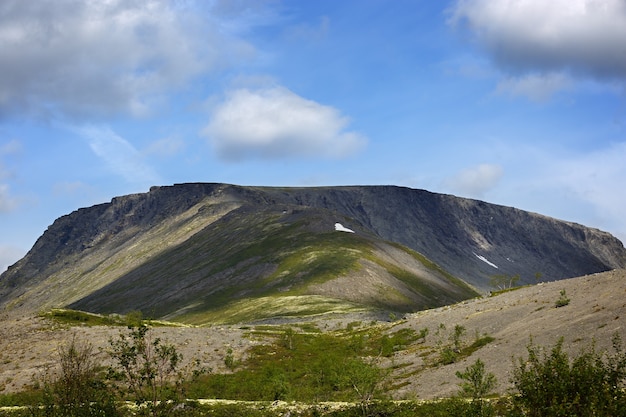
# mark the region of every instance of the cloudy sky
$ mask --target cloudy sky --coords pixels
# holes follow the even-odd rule
[[[0,5],[0,272],[25,254],[56,217],[121,195],[147,191],[150,186],[187,182],[224,182],[245,185],[299,186],[393,184],[469,197],[524,209],[606,230],[626,242],[626,1],[622,0],[315,0],[169,0],[1,0]]]

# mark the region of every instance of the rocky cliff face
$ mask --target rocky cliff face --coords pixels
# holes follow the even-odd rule
[[[447,272],[481,290],[488,290],[492,275],[519,275],[522,283],[533,283],[539,273],[542,280],[555,280],[626,267],[626,251],[621,242],[608,233],[512,208],[420,190],[389,186],[326,187],[299,188],[244,187],[230,185],[197,183],[153,188],[147,193],[114,198],[112,202],[78,210],[56,220],[40,238],[25,257],[0,276],[0,304],[5,308],[39,308],[72,304],[77,307],[91,306],[92,310],[139,307],[128,303],[141,299],[140,308],[149,311],[149,302],[167,304],[165,300],[138,296],[142,291],[157,287],[178,301],[162,314],[193,304],[186,292],[204,290],[222,297],[241,297],[245,288],[257,285],[257,294],[267,294],[273,283],[258,287],[258,282],[277,278],[271,275],[285,266],[289,248],[267,239],[293,229],[289,238],[301,240],[312,234],[324,239],[337,220],[368,241],[357,249],[365,260],[376,252],[376,265],[387,265],[377,279],[400,268],[398,255],[393,268],[381,260],[389,257],[372,248],[394,243],[422,254]],[[418,284],[404,288],[395,283],[389,287],[415,301]],[[298,290],[302,293],[332,286],[318,282]],[[459,288],[446,302],[468,296],[472,293]],[[363,263],[350,273],[337,269],[337,275],[354,275],[365,268]],[[218,300],[205,294],[205,304]],[[127,305],[114,302],[115,297],[122,297]],[[108,308],[100,303],[100,299],[109,299]],[[302,257],[307,248],[303,246],[297,250]],[[428,306],[434,299],[430,299],[418,307]],[[266,252],[281,251],[272,257]],[[436,280],[448,280],[440,274]],[[256,267],[245,267],[247,261]]]
[[[423,254],[453,274],[480,288],[486,289],[489,285],[489,277],[496,274],[519,275],[522,283],[534,283],[536,274],[541,274],[542,280],[556,280],[623,267],[626,263],[626,253],[622,242],[606,232],[509,207],[420,190],[389,186],[367,187],[336,187],[286,190],[265,189],[265,193],[272,196],[275,201],[291,201],[299,204],[329,208],[352,218],[364,227],[385,239],[403,244]]]

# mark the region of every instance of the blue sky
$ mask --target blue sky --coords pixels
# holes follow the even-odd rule
[[[222,182],[246,185],[292,186],[392,184],[481,199],[599,228],[626,240],[626,3],[622,0],[314,0],[222,0],[101,0],[3,0],[0,4],[0,272],[25,254],[53,220],[81,207],[109,201],[115,196],[148,191],[150,186],[187,182]]]

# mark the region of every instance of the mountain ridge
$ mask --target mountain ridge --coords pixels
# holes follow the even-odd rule
[[[533,283],[536,272],[549,281],[626,267],[626,252],[621,242],[606,232],[512,208],[428,191],[392,186],[291,187],[251,187],[214,183],[190,183],[150,188],[150,192],[112,198],[111,202],[80,209],[57,219],[41,236],[28,254],[0,276],[0,305],[6,309],[38,309],[71,305],[99,311],[138,309],[150,313],[157,310],[148,304],[159,305],[159,315],[171,316],[177,311],[189,312],[191,305],[198,304],[213,310],[225,302],[236,301],[246,296],[278,295],[287,286],[299,296],[341,295],[347,287],[360,284],[354,278],[375,270],[375,283],[387,289],[378,296],[396,294],[395,301],[380,302],[372,290],[346,302],[362,303],[369,296],[368,306],[403,311],[433,307],[438,297],[447,302],[458,301],[489,289],[489,277],[495,274],[519,275],[521,283]],[[419,263],[439,270],[436,285],[407,266],[406,259],[421,256]],[[335,270],[325,273],[323,265],[333,257],[322,248],[339,242],[347,246],[336,246]],[[356,232],[349,242],[332,228],[337,221]],[[384,262],[384,253],[395,245],[404,261]],[[427,282],[430,296],[421,304],[417,301]],[[307,252],[315,255],[310,267],[306,265]],[[296,243],[306,240],[317,252]],[[285,272],[293,262],[298,273]],[[113,302],[116,290],[124,302]],[[353,251],[342,250],[359,240]],[[353,262],[347,270],[343,262]]]

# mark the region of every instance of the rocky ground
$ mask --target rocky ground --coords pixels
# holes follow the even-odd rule
[[[448,336],[458,324],[466,329],[466,343],[471,343],[477,334],[493,336],[495,340],[464,360],[450,365],[424,369],[411,383],[401,389],[397,396],[427,398],[447,396],[458,392],[456,371],[463,370],[479,358],[486,364],[487,371],[495,374],[499,380],[498,392],[505,392],[510,386],[511,372],[514,368],[514,358],[527,357],[527,345],[532,341],[534,345],[550,348],[562,337],[564,350],[574,355],[595,343],[598,350],[611,350],[613,335],[618,333],[626,347],[626,270],[618,270],[555,282],[540,284],[488,298],[477,299],[450,306],[412,315],[403,326],[409,326],[415,329],[430,328],[430,335],[426,341],[426,345],[435,346],[440,338],[432,333],[444,323]],[[412,362],[415,368],[420,368],[426,348],[418,348],[417,350],[404,352],[396,361]],[[570,300],[568,305],[556,309],[555,303],[561,296],[562,289]]]
[[[340,316],[323,316],[312,320],[322,332],[345,328],[349,322],[361,321],[364,326],[379,318],[377,325],[389,327],[393,332],[405,326],[419,331],[427,327],[429,331],[424,343],[415,343],[382,365],[403,364],[395,376],[404,375],[399,381],[404,385],[394,393],[397,398],[433,398],[451,395],[458,391],[456,371],[464,369],[478,358],[484,361],[488,370],[496,375],[499,381],[498,392],[505,392],[508,388],[513,359],[524,356],[531,337],[536,345],[551,347],[563,336],[565,349],[575,354],[595,341],[597,349],[610,349],[612,336],[618,333],[626,345],[626,270],[617,270],[556,282],[543,283],[491,297],[475,299],[449,306],[413,314],[392,323],[386,318],[355,314]],[[11,317],[6,315],[0,319],[0,392],[16,392],[41,377],[46,368],[54,365],[58,348],[76,336],[77,340],[91,343],[97,350],[109,347],[108,341],[127,329],[120,327],[66,327],[38,317]],[[265,342],[262,338],[250,335],[250,325],[194,327],[160,327],[154,329],[155,335],[176,346],[187,362],[196,359],[216,372],[225,371],[224,358],[230,348],[236,356],[242,356],[250,345]],[[477,337],[488,335],[496,339],[463,361],[445,366],[430,366],[436,359],[442,345],[448,344],[455,326],[461,326],[466,330],[461,342],[468,345]],[[556,309],[555,302],[560,298],[562,290],[570,300],[568,305]]]

